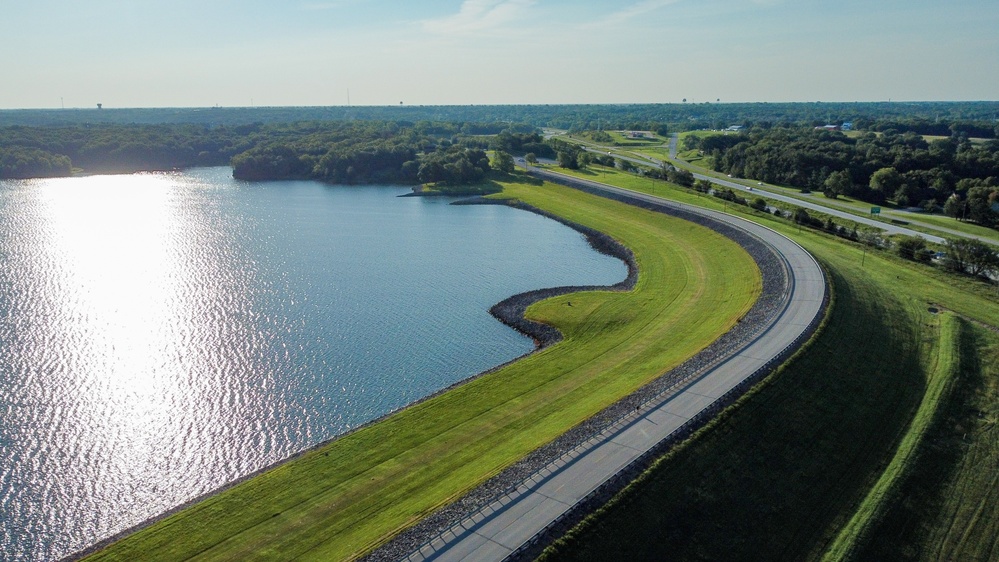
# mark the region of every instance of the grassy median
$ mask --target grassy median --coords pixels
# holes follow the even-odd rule
[[[751,306],[761,290],[760,274],[750,257],[733,242],[709,230],[690,223],[549,184],[542,185],[507,183],[502,197],[512,197],[609,234],[633,250],[641,273],[634,291],[580,293],[534,304],[527,313],[532,317],[558,326],[566,336],[565,341],[354,433],[164,519],[91,556],[92,560],[217,560],[270,559],[348,559],[364,553],[588,417],[694,354],[730,328]]]

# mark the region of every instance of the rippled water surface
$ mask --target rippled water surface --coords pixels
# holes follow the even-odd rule
[[[0,550],[4,559],[48,560],[71,553],[190,499],[462,379],[531,350],[532,343],[487,315],[489,306],[516,292],[553,285],[615,283],[627,275],[623,263],[592,251],[578,233],[539,216],[498,206],[449,206],[443,199],[399,198],[405,187],[331,187],[311,182],[241,183],[225,167],[174,173],[0,182]]]

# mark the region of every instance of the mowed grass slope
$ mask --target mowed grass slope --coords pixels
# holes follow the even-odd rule
[[[887,451],[903,431],[922,393],[923,379],[918,361],[920,337],[909,318],[918,313],[891,297],[891,293],[870,283],[857,287],[832,270],[832,280],[836,287],[835,306],[824,333],[791,366],[769,380],[692,442],[668,456],[597,515],[586,521],[542,560],[804,560],[831,535],[841,514],[848,513],[866,489],[861,485],[877,471]]]
[[[990,431],[999,415],[996,347],[986,348],[981,334],[970,344],[963,328],[956,337],[953,323],[941,332],[939,316],[927,311],[934,302],[970,318],[993,323],[999,316],[999,301],[993,288],[875,251],[865,252],[858,246],[729,204],[728,209],[751,217],[798,240],[829,269],[836,296],[826,328],[795,360],[728,411],[714,424],[666,458],[607,506],[544,555],[543,560],[693,559],[744,560],[804,560],[823,557],[847,523],[861,510],[879,482],[884,492],[909,498],[914,489],[923,489],[925,510],[869,510],[863,533],[854,533],[850,550],[861,560],[892,559],[919,550],[944,553],[930,560],[994,558],[999,520],[999,500],[994,487],[999,471],[999,440]],[[977,429],[976,445],[948,460],[927,464],[925,449],[939,446],[937,434],[927,428],[944,404],[953,402],[947,381],[988,380],[975,386],[977,402],[957,398],[964,416],[952,426]],[[676,187],[658,188],[685,200],[701,199],[706,206],[722,207],[722,203]],[[962,341],[959,375],[953,376],[946,350],[953,351],[955,337]],[[871,536],[881,538],[878,547],[896,547],[892,550],[863,550]],[[894,543],[900,527],[909,531],[908,542]],[[904,459],[906,465],[885,473],[895,458]],[[969,424],[968,409],[982,414],[975,424]],[[982,365],[991,365],[992,377],[984,377]],[[648,192],[648,181],[633,184]],[[909,439],[908,451],[898,447]],[[968,558],[954,553],[976,553]]]
[[[855,550],[854,560],[996,560],[999,556],[999,435],[995,428],[999,417],[999,334],[965,322],[961,330],[958,374],[918,453],[918,461],[895,494],[889,508],[868,530],[866,538]]]
[[[349,559],[367,551],[436,508],[452,500],[520,458],[692,355],[726,331],[749,309],[761,290],[760,274],[748,254],[732,242],[711,231],[686,222],[553,185],[538,186],[510,183],[502,196],[513,197],[611,235],[634,251],[640,272],[634,291],[580,293],[535,304],[529,311],[530,317],[557,325],[566,336],[565,341],[345,437],[177,513],[93,555],[92,560],[146,560]]]
[[[941,406],[960,369],[961,319],[947,312],[940,319],[937,341],[923,348],[931,354],[921,361],[927,369],[927,386],[920,404],[892,459],[847,523],[841,530],[823,557],[825,561],[851,560],[887,510],[901,498],[899,491],[902,483],[913,470],[918,460],[918,451],[940,410]],[[936,328],[932,323],[927,326]]]

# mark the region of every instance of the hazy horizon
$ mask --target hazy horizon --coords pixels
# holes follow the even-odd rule
[[[205,106],[190,105],[138,106],[109,107],[103,103],[100,110],[168,110],[172,109],[189,110],[234,109],[271,109],[352,108],[425,107],[470,107],[479,106],[483,107],[498,106],[556,106],[560,105],[573,106],[618,106],[641,105],[691,105],[708,103],[713,105],[764,104],[799,104],[816,103],[841,104],[889,103],[910,104],[933,103],[999,103],[999,96],[992,99],[957,100],[945,99],[938,100],[902,99],[837,101],[803,100],[770,101],[765,100],[725,101],[676,102],[672,101],[656,102],[600,102],[590,103],[586,102],[548,103],[489,103],[437,104],[433,103],[421,104],[364,104],[297,105],[237,105],[227,106],[223,105]],[[76,107],[30,107],[0,108],[0,111],[86,111],[99,109],[95,105],[87,107],[82,106]]]
[[[752,0],[642,0],[624,3],[556,0],[440,0],[400,4],[379,0],[321,0],[287,3],[179,0],[169,4],[99,0],[85,4],[56,0],[7,5],[0,26],[6,88],[0,91],[1,109],[106,108],[295,107],[421,105],[484,105],[750,102],[989,101],[998,98],[994,78],[999,72],[999,12],[989,0],[972,0],[944,5],[930,0],[867,2],[852,0],[826,5],[818,1]]]

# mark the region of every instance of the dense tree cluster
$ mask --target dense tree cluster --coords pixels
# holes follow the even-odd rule
[[[696,141],[701,149],[711,154],[716,171],[777,184],[822,191],[830,197],[847,195],[876,204],[891,200],[902,206],[918,206],[933,208],[947,204],[950,214],[993,226],[999,219],[993,205],[999,201],[999,141],[972,142],[966,137],[958,135],[928,141],[914,132],[900,133],[890,130],[877,134],[869,131],[858,137],[850,137],[839,132],[800,127],[775,127],[767,129],[754,129],[747,135],[712,135]]]
[[[512,173],[515,169],[515,162],[513,156],[508,152],[501,150],[497,150],[493,152],[493,157],[490,163],[491,168],[507,174]]]
[[[33,177],[59,175],[68,175],[70,166],[96,171],[111,172],[169,169],[198,165],[218,165],[227,163],[233,155],[250,147],[253,139],[240,133],[240,129],[213,128],[197,125],[80,125],[68,127],[12,127],[0,128],[0,160],[16,163],[16,169],[5,166],[0,170],[0,177]],[[23,172],[25,164],[35,172],[28,174]]]
[[[756,125],[792,123],[814,126],[851,121],[859,128],[867,130],[894,130],[949,135],[951,125],[973,137],[995,137],[995,116],[999,111],[998,102],[957,102],[765,103],[679,103],[639,104],[428,106],[416,106],[238,107],[151,109],[126,109],[12,110],[0,111],[0,126],[13,125],[42,126],[109,123],[126,124],[192,123],[228,127],[257,123],[289,123],[307,121],[357,121],[459,123],[459,132],[470,135],[495,134],[501,130],[515,128],[517,123],[527,124],[520,132],[527,132],[536,127],[550,127],[575,131],[600,130],[652,130],[663,136],[671,130],[720,129],[733,125]]]
[[[14,147],[6,150],[0,150],[0,178],[27,178],[68,176],[71,172],[71,161],[67,156],[55,155],[36,148]]]
[[[430,183],[441,183],[447,185],[458,185],[474,183],[482,180],[490,170],[489,159],[485,152],[479,149],[463,148],[457,144],[446,148],[442,148],[423,156],[418,171],[418,178],[421,182]]]
[[[953,240],[948,239],[942,265],[951,270],[971,275],[986,277],[999,275],[999,254],[996,249],[979,240],[962,238]]]
[[[926,117],[912,116],[908,117],[877,118],[863,117],[854,122],[853,126],[859,129],[878,132],[893,131],[900,133],[910,132],[921,135],[962,137],[973,138],[998,138],[997,125],[994,119],[982,118],[975,120],[942,120],[938,118],[931,119]]]
[[[667,172],[666,179],[671,182],[686,187],[693,187],[695,180],[693,173],[688,170],[671,167]]]
[[[504,130],[491,139],[489,146],[494,150],[504,151],[512,155],[522,156],[532,152],[536,157],[547,158],[554,158],[555,154],[552,148],[546,143],[541,135],[535,132],[520,133]]]
[[[983,225],[991,225],[999,227],[999,178],[991,177],[984,180],[966,178],[957,182],[957,191],[944,203],[944,212],[949,216],[963,220],[970,220]]]
[[[556,138],[551,138],[548,142],[551,151],[555,153],[555,160],[560,167],[567,169],[576,169],[585,168],[587,164],[591,161],[591,156],[581,147],[575,144],[566,142]]]
[[[550,149],[538,135],[473,123],[338,121],[239,125],[232,127],[208,127],[201,125],[84,125],[68,127],[0,127],[0,178],[68,176],[74,166],[90,172],[117,172],[141,170],[166,170],[201,165],[233,165],[233,177],[250,180],[315,179],[332,183],[394,183],[439,182],[452,185],[465,184],[481,180],[491,167],[484,148],[495,142],[521,148],[530,147],[546,155]]]

